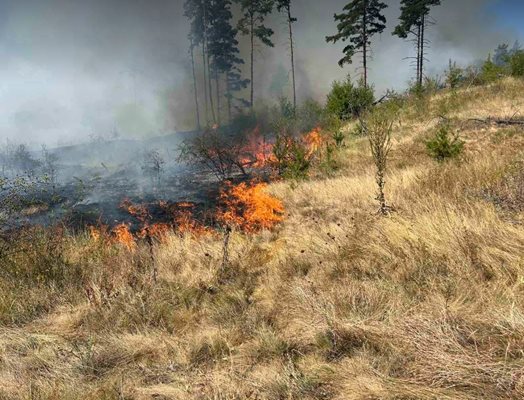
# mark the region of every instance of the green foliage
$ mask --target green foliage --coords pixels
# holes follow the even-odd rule
[[[338,148],[342,147],[344,143],[345,137],[344,133],[341,130],[337,130],[332,133],[332,138],[335,143],[335,146]]]
[[[430,7],[440,5],[440,0],[401,0],[401,10],[400,23],[394,30],[393,34],[402,38],[407,38],[409,34],[413,32],[415,27],[421,23],[422,17],[427,16],[430,11]]]
[[[353,117],[359,116],[365,111],[372,107],[374,100],[374,92],[372,87],[366,86],[361,83],[357,86],[353,85],[349,76],[346,80],[341,82],[337,81],[334,82],[331,91],[327,97],[326,112],[336,115],[340,119],[344,121],[348,120]]]
[[[483,83],[491,83],[497,80],[506,74],[506,69],[504,66],[500,66],[496,64],[492,61],[491,55],[489,55],[487,59],[482,66],[481,75],[481,79]]]
[[[458,157],[463,152],[464,144],[457,133],[453,134],[450,133],[450,127],[444,123],[436,132],[433,138],[426,142],[426,147],[429,155],[437,161],[441,162]]]
[[[366,135],[366,131],[365,131],[364,127],[360,121],[358,122],[357,122],[355,126],[351,131],[350,135],[358,137],[362,137]]]
[[[324,109],[321,104],[316,101],[312,99],[307,99],[297,110],[296,115],[298,122],[298,128],[301,133],[308,132],[322,124],[324,119]]]
[[[463,69],[457,66],[456,62],[452,62],[450,58],[449,62],[449,66],[447,71],[446,72],[446,82],[448,86],[452,89],[456,89],[464,80],[463,71]]]
[[[518,50],[520,51],[517,51],[510,57],[509,62],[510,71],[512,76],[517,77],[524,77],[524,51],[522,50]]]
[[[235,0],[241,6],[242,16],[238,23],[238,30],[244,35],[252,35],[265,45],[271,47],[275,46],[271,40],[274,31],[264,25],[265,19],[268,15],[270,15],[273,9],[273,0]]]
[[[336,43],[340,40],[349,42],[343,50],[344,57],[338,61],[341,67],[348,63],[352,63],[352,58],[358,50],[362,49],[364,58],[366,58],[368,49],[371,43],[370,39],[373,35],[382,33],[386,26],[386,19],[382,13],[383,9],[387,8],[386,4],[378,0],[355,0],[345,5],[343,13],[334,16],[336,22],[338,22],[337,27],[338,32],[335,35],[326,37],[326,41]]]
[[[279,175],[288,179],[304,179],[307,177],[311,164],[310,160],[308,157],[307,150],[303,143],[296,138],[284,135],[278,135],[273,148],[273,155],[275,159],[275,167]]]
[[[291,119],[295,117],[295,110],[293,105],[291,101],[286,97],[283,96],[279,98],[279,105],[278,103],[280,115],[285,118]]]

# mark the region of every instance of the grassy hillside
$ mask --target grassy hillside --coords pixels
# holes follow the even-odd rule
[[[376,214],[374,170],[366,138],[350,138],[339,156],[340,169],[328,175],[297,183],[283,182],[271,184],[269,190],[286,204],[286,220],[274,231],[254,235],[232,234],[230,251],[231,263],[226,270],[221,269],[222,239],[169,236],[167,243],[154,247],[154,261],[160,275],[157,284],[150,281],[151,260],[148,248],[133,253],[117,248],[104,248],[86,236],[72,237],[62,232],[42,233],[25,250],[10,256],[0,277],[0,399],[356,399],[524,399],[524,127],[478,123],[471,118],[524,116],[524,82],[507,78],[490,86],[468,88],[455,93],[443,91],[429,99],[406,102],[395,128],[385,196],[396,211],[386,218]],[[442,115],[466,142],[463,159],[440,164],[427,157],[425,142],[434,132]]]

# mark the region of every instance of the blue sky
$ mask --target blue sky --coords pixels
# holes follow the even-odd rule
[[[511,29],[515,30],[519,37],[521,43],[524,42],[524,0],[499,0],[488,7],[488,12],[494,12],[497,17],[497,24],[502,28]]]

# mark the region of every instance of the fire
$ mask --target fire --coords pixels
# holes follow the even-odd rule
[[[136,244],[135,239],[133,235],[130,230],[128,224],[123,223],[114,227],[111,232],[114,236],[115,242],[121,244],[129,250],[136,250]]]
[[[303,140],[306,147],[307,151],[308,158],[310,158],[316,153],[320,150],[323,143],[323,138],[321,134],[321,129],[317,127],[310,132],[304,136]]]
[[[128,225],[123,223],[115,226],[110,232],[108,226],[100,223],[98,226],[89,226],[88,229],[91,237],[95,242],[103,241],[103,243],[116,244],[121,244],[129,250],[136,250],[136,243],[134,238],[132,234],[129,229]]]
[[[127,211],[131,215],[137,218],[139,221],[144,222],[151,217],[146,206],[139,204],[133,204],[129,199],[125,199],[120,203],[119,207]]]
[[[195,203],[182,202],[170,205],[167,202],[160,206],[170,215],[176,228],[176,232],[183,234],[189,233],[195,236],[201,236],[211,232],[208,228],[207,228],[194,217],[194,213]]]
[[[245,232],[250,233],[254,233],[266,229],[270,229],[283,220],[284,207],[281,201],[273,197],[265,192],[267,185],[263,183],[244,183],[234,186],[230,184],[220,192],[220,201],[222,205],[217,212],[217,220],[222,223],[228,226],[235,226]]]
[[[156,223],[144,226],[139,232],[137,236],[143,239],[147,237],[154,238],[162,242],[164,242],[168,236],[171,231],[172,233],[172,225],[165,223]]]
[[[248,138],[248,143],[243,150],[244,156],[240,159],[243,166],[255,169],[262,169],[268,167],[278,167],[278,160],[274,152],[275,148],[275,144],[266,140],[264,136],[260,134],[260,130],[257,126],[250,134]],[[321,133],[321,128],[318,127],[298,138],[288,137],[286,144],[287,148],[292,148],[294,144],[298,144],[304,148],[307,159],[311,159],[320,152],[325,140]]]
[[[248,142],[243,151],[246,155],[241,159],[241,163],[245,166],[253,168],[263,168],[269,165],[272,158],[273,144],[267,141],[265,137],[260,134],[260,129],[258,126],[248,135]]]
[[[102,234],[102,230],[93,226],[89,226],[88,229],[89,229],[90,237],[95,241],[99,241],[101,238]]]

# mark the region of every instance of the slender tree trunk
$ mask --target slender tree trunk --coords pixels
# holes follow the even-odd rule
[[[191,57],[192,69],[193,79],[194,93],[195,101],[196,119],[197,129],[200,130],[201,128],[200,118],[200,114],[198,98],[198,94],[197,81],[195,68],[194,55],[194,48],[192,38],[191,40],[190,49]]]
[[[202,29],[203,33],[202,48],[203,75],[204,81],[203,79],[204,89],[205,108],[206,118],[206,126],[209,127],[209,117],[208,94],[208,87],[207,82],[208,78],[207,73],[208,68],[207,65],[207,12],[205,1],[201,0],[202,10],[203,10]]]
[[[250,32],[251,54],[251,68],[250,73],[251,83],[250,104],[251,110],[253,110],[254,104],[254,17],[253,13],[251,13],[250,18]]]
[[[208,100],[207,79],[207,74],[206,55],[205,46],[203,42],[202,47],[202,54],[203,72],[204,94],[206,122],[206,126],[209,126],[209,111]]]
[[[363,17],[363,58],[364,80],[364,86],[367,87],[367,43],[368,39],[367,34],[367,14],[365,9],[364,8]],[[367,4],[364,6],[367,7]]]
[[[227,73],[226,75],[226,85],[227,97],[228,117],[228,121],[230,124],[232,117],[232,113],[231,106],[232,108],[231,101],[231,95],[229,77]]]
[[[209,55],[207,60],[208,72],[208,87],[210,105],[213,123],[216,124],[217,120],[216,119],[216,115],[215,111],[213,98],[212,81],[212,73],[209,59]]]
[[[419,23],[417,27],[416,40],[416,47],[417,51],[416,60],[416,70],[417,68],[416,75],[416,84],[418,87],[420,80],[420,47],[421,31],[421,27]]]
[[[204,41],[203,39],[205,49],[204,54],[204,69],[207,70],[207,82],[204,82],[204,86],[208,86],[209,101],[212,115],[213,119],[213,123],[216,123],[216,118],[214,110],[213,100],[212,95],[211,72],[209,56],[208,52],[207,31],[207,9],[203,1],[203,23]],[[205,67],[207,62],[207,68]]]
[[[294,112],[296,109],[296,89],[295,72],[294,49],[294,45],[292,25],[291,7],[289,4],[287,8],[288,15],[289,35],[290,39],[291,61],[292,82],[293,90],[293,100]]]
[[[217,121],[218,125],[221,125],[221,118],[220,99],[220,93],[219,80],[219,76],[218,69],[215,69],[215,80],[216,88],[217,108]]]
[[[424,39],[425,33],[425,23],[426,23],[425,19],[425,15],[422,16],[421,28],[421,32],[420,47],[421,47],[420,54],[420,68],[419,83],[420,87],[422,87],[424,75],[424,67],[423,69],[424,61],[424,50],[425,42],[424,44],[425,37]]]

